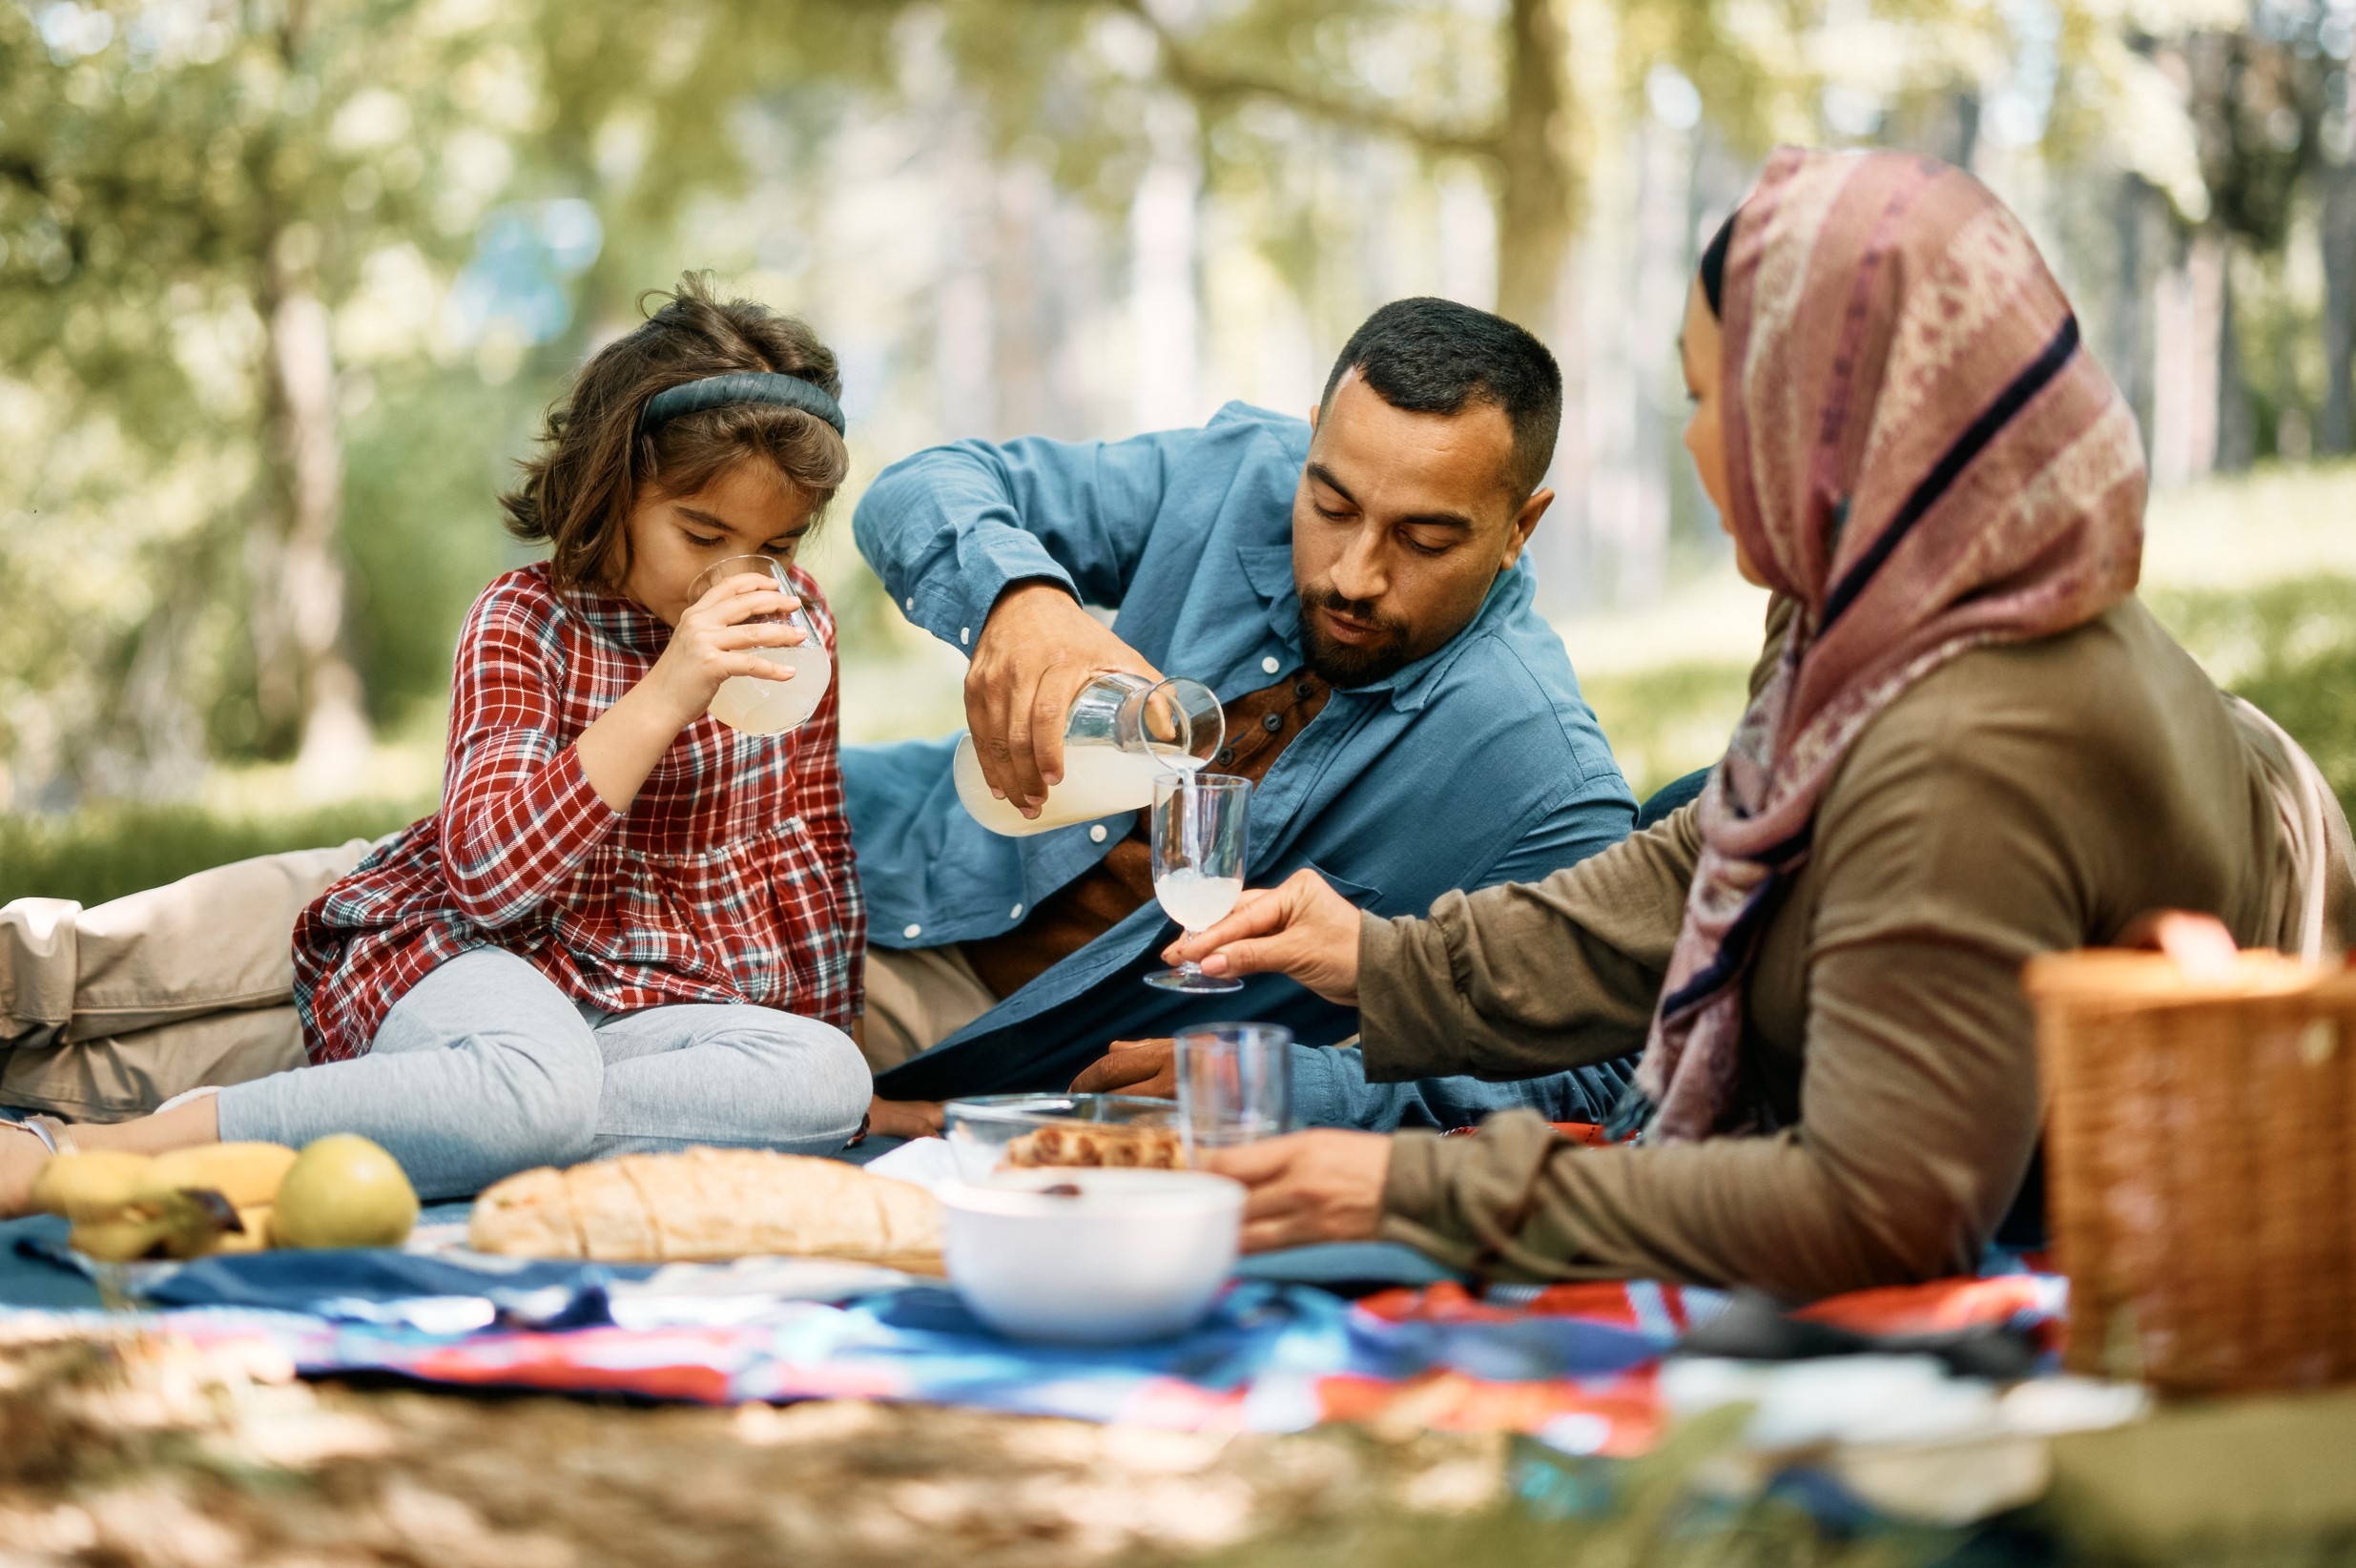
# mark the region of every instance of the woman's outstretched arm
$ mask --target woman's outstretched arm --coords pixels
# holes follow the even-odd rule
[[[1330,1001],[1359,1007],[1368,1076],[1383,1083],[1466,1074],[1494,1079],[1532,1077],[1625,1054],[1641,1046],[1676,936],[1699,848],[1692,808],[1541,881],[1445,894],[1425,918],[1364,916],[1309,870],[1274,889],[1248,893],[1229,918],[1200,936],[1171,944],[1169,959],[1195,958],[1212,974],[1283,973]]]

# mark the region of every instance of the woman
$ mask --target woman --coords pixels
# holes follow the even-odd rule
[[[2206,911],[2246,945],[2336,945],[2351,891],[2343,817],[2286,845],[2284,794],[2312,786],[2312,766],[2257,712],[2222,695],[2135,599],[2145,483],[2131,413],[2080,344],[2071,310],[2016,218],[1967,175],[1920,157],[1785,151],[1721,237],[1688,299],[1682,351],[1694,408],[1685,442],[1750,579],[1775,592],[1770,660],[1703,798],[1646,833],[1542,882],[1444,897],[1424,920],[1366,918],[1306,872],[1172,952],[1219,972],[1280,971],[1361,1012],[1369,1075],[1524,1077],[1645,1047],[1626,1123],[1643,1130],[1635,1146],[1577,1148],[1525,1112],[1493,1118],[1474,1140],[1314,1131],[1235,1152],[1225,1168],[1254,1186],[1246,1241],[1260,1247],[1383,1234],[1464,1268],[1535,1277],[1640,1276],[1763,1287],[1789,1299],[1969,1270],[2023,1185],[2040,1128],[2031,1016],[2016,973],[2034,953],[2117,941],[2147,911]]]

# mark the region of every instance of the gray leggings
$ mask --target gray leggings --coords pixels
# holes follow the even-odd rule
[[[869,1069],[847,1035],[822,1022],[751,1005],[670,1005],[613,1016],[571,1000],[527,960],[502,949],[483,947],[442,964],[394,1004],[363,1058],[283,1073],[220,1089],[217,1108],[222,1141],[267,1141],[297,1146],[335,1131],[363,1134],[393,1153],[424,1198],[465,1196],[520,1169],[642,1151],[666,1151],[700,1145],[765,1147],[803,1153],[832,1153],[855,1134],[872,1096]]]

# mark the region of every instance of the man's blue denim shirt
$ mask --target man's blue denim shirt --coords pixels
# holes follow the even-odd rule
[[[1306,422],[1230,402],[1208,425],[1108,443],[963,442],[920,452],[887,468],[862,497],[853,524],[859,548],[912,622],[967,651],[1002,589],[1028,579],[1063,583],[1083,602],[1115,609],[1114,631],[1162,671],[1201,679],[1226,702],[1302,667],[1291,544],[1292,501],[1312,433]],[[1250,801],[1248,877],[1264,887],[1307,865],[1368,911],[1418,916],[1444,891],[1541,877],[1622,839],[1636,808],[1557,635],[1535,610],[1527,561],[1498,577],[1472,624],[1442,648],[1373,686],[1339,691],[1277,758]],[[1133,824],[1127,815],[1017,839],[990,834],[962,810],[950,778],[955,737],[844,750],[848,809],[876,944],[928,947],[1003,934],[1035,904],[1096,863]],[[1305,1043],[1333,1043],[1356,1030],[1355,1016],[1278,977],[1253,977],[1241,994],[1191,998],[1141,984],[1177,928],[1150,902],[933,1049],[878,1078],[878,1092],[897,1099],[1060,1087],[1112,1039],[1163,1036],[1188,1022],[1242,1018],[1287,1023]]]

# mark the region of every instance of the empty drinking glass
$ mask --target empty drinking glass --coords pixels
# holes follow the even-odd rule
[[[1253,1022],[1206,1024],[1179,1029],[1174,1038],[1179,1120],[1189,1164],[1199,1163],[1198,1152],[1281,1135],[1289,1129],[1292,1031],[1281,1026]]]
[[[739,625],[785,623],[802,629],[805,638],[793,647],[766,646],[749,650],[761,658],[794,671],[793,679],[781,681],[733,675],[721,684],[707,712],[728,727],[748,733],[775,733],[796,729],[814,712],[831,682],[831,664],[815,622],[805,608],[797,606],[792,612],[756,614]],[[746,574],[762,577],[787,596],[798,599],[783,564],[763,554],[726,557],[697,576],[688,593],[692,605],[727,578]]]
[[[1155,779],[1151,815],[1151,864],[1156,896],[1164,910],[1192,937],[1213,926],[1232,910],[1243,889],[1250,779],[1226,774],[1168,774]],[[1177,968],[1146,976],[1148,984],[1184,993],[1211,994],[1241,990],[1240,980],[1209,976],[1190,959]]]

